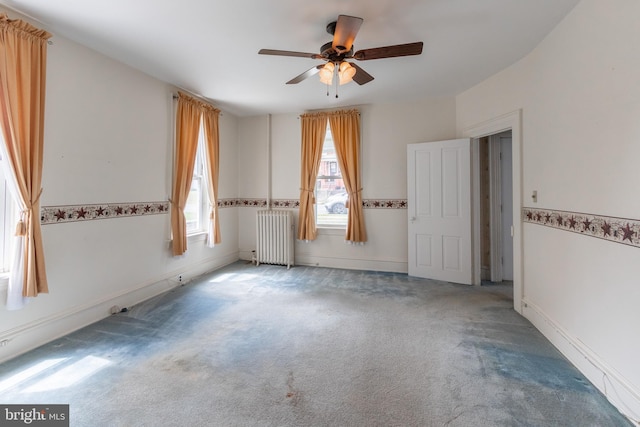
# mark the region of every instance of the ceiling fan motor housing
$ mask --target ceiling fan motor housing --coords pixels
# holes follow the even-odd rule
[[[353,56],[353,47],[348,51],[341,51],[337,50],[332,47],[332,42],[330,41],[321,46],[320,51],[321,55],[329,60],[333,62],[342,62],[346,58]],[[340,49],[339,45],[337,49]]]

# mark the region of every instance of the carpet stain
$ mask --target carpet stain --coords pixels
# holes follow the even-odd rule
[[[289,400],[289,402],[292,406],[297,407],[301,403],[302,397],[302,392],[295,388],[293,384],[294,384],[294,379],[293,372],[289,372],[289,375],[286,383],[289,391],[287,392],[286,396]]]

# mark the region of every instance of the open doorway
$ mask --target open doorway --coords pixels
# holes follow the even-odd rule
[[[512,157],[512,131],[507,131],[478,138],[479,170],[479,194],[480,246],[480,268],[481,282],[485,284],[494,283],[513,282],[514,273],[513,260],[513,206]]]
[[[511,131],[512,142],[511,146],[512,172],[511,176],[513,203],[512,213],[513,219],[513,243],[512,247],[513,263],[513,297],[514,309],[522,314],[523,306],[524,285],[523,280],[522,210],[522,110],[517,110],[467,127],[462,130],[462,136],[472,139],[472,198],[473,212],[472,216],[473,230],[473,284],[481,285],[481,249],[479,203],[479,188],[480,184],[479,171],[479,142],[481,138],[502,133],[507,131]]]

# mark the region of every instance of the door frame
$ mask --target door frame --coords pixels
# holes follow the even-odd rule
[[[510,113],[470,126],[462,130],[462,137],[472,138],[472,163],[471,167],[472,185],[472,217],[473,283],[478,286],[481,282],[481,257],[480,234],[481,230],[480,213],[480,170],[479,139],[506,131],[512,130],[512,163],[513,171],[512,175],[513,191],[513,264],[514,269],[513,292],[514,309],[522,315],[522,303],[524,296],[524,278],[522,233],[523,229],[522,214],[523,201],[522,194],[522,109]]]

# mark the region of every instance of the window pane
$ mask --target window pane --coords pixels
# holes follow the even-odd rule
[[[4,168],[0,163],[0,272],[5,272],[9,271],[11,258],[11,252],[13,248],[12,242],[15,230],[15,212],[16,206],[12,199],[7,182],[4,177]]]
[[[191,187],[184,210],[187,224],[187,234],[194,234],[206,231],[207,224],[205,220],[208,214],[207,208],[209,203],[206,185],[204,161],[205,161],[204,152],[204,133],[201,125]]]
[[[342,176],[337,160],[334,144],[329,127],[326,133],[320,167],[315,191],[316,197],[316,222],[318,226],[346,227],[347,221],[347,195]]]
[[[187,227],[187,233],[199,231],[201,227],[201,204],[202,196],[201,179],[198,177],[194,177],[184,210]]]

